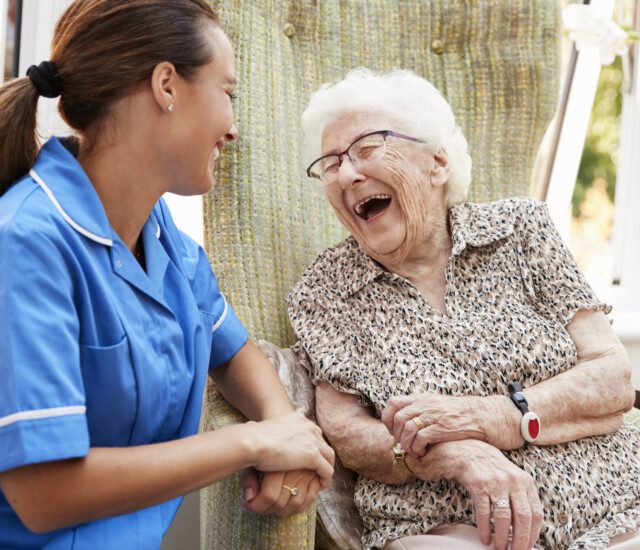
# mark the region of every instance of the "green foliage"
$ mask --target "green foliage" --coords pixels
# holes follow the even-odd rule
[[[607,180],[607,193],[613,202],[615,189],[617,157],[619,150],[619,127],[622,104],[622,71],[621,60],[618,56],[613,64],[603,67],[598,85],[589,127],[572,202],[573,217],[578,217],[580,204],[583,200],[586,192],[597,177]]]

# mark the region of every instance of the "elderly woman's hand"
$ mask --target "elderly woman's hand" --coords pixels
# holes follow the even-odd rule
[[[491,543],[492,522],[494,535],[493,541],[495,550],[502,550],[508,547],[510,527],[512,531],[512,543],[511,550],[528,550],[532,548],[539,536],[543,519],[543,511],[536,487],[531,476],[512,463],[496,448],[488,444],[475,440],[466,440],[445,443],[437,446],[437,461],[447,463],[446,471],[439,473],[442,477],[455,480],[466,488],[473,502],[478,533],[482,542],[487,545]],[[434,480],[433,457],[428,456],[420,459],[406,456],[407,465],[417,477],[427,480]]]
[[[381,420],[403,449],[415,458],[423,457],[429,445],[439,442],[470,439],[475,439],[487,442],[501,449],[511,449],[521,446],[518,433],[512,427],[518,426],[517,409],[509,404],[506,408],[497,401],[509,399],[503,396],[486,397],[470,396],[445,396],[428,393],[394,397],[389,400],[382,414]],[[514,415],[516,420],[508,415]]]

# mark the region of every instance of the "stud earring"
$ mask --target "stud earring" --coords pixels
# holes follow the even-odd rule
[[[172,103],[170,103],[167,107],[168,112],[173,112],[174,108],[174,104]]]

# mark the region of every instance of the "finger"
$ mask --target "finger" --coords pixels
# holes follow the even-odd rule
[[[314,470],[321,480],[324,488],[331,486],[333,475],[334,470],[333,466],[333,462],[329,463],[324,456],[317,457],[315,465],[311,464],[313,465],[308,469]],[[333,452],[332,448],[331,450],[332,454]]]
[[[327,462],[333,467],[335,463],[335,452],[333,448],[323,439],[320,448],[320,452]]]
[[[487,545],[491,543],[491,505],[489,496],[485,493],[476,493],[472,498],[478,534],[483,544]]]
[[[272,472],[264,476],[259,492],[250,503],[245,504],[247,509],[257,514],[264,515],[269,513],[272,508],[278,501],[281,495],[282,486],[285,475],[283,472]]]
[[[415,436],[411,444],[410,451],[416,456],[420,458],[424,457],[426,453],[429,446],[437,441],[432,436],[435,432],[433,426],[418,431]]]
[[[529,543],[527,548],[533,548],[539,537],[541,530],[544,517],[544,511],[537,492],[534,487],[529,493],[528,496],[532,514],[532,519]]]
[[[298,494],[294,496],[292,495],[283,509],[276,514],[282,517],[297,513],[302,510],[302,506],[306,498],[310,482],[315,478],[315,475],[311,476],[307,475],[298,478],[294,483],[294,485],[290,485],[287,482],[287,478],[285,478],[285,484],[291,487],[296,487],[298,490]]]
[[[260,491],[259,473],[253,468],[246,468],[241,475],[241,485],[243,492],[245,502],[250,502]]]
[[[406,429],[407,423],[413,416],[416,416],[421,412],[417,410],[415,414],[411,414],[413,406],[409,405],[396,412],[393,418],[392,427],[392,434],[397,442],[401,442],[403,431]]]
[[[398,396],[390,398],[381,415],[381,420],[391,434],[393,435],[393,426],[394,418],[397,412],[412,402],[412,398],[409,396]]]
[[[419,458],[412,450],[414,440],[418,432],[418,426],[412,419],[416,417],[411,417],[405,424],[400,434],[399,442],[402,448],[410,454],[415,458]]]
[[[512,550],[528,550],[531,534],[532,516],[531,507],[526,493],[522,492],[514,492],[511,494],[512,514]]]
[[[322,488],[320,481],[316,476],[311,482],[307,491],[306,497],[302,505],[302,510],[306,510],[314,501],[317,497],[318,494]]]
[[[445,429],[438,424],[432,424],[418,431],[414,437],[410,451],[419,457],[425,456],[428,446],[437,443],[464,439],[468,438],[463,431],[450,431],[449,429]]]
[[[402,433],[406,426],[411,420],[414,417],[420,416],[423,412],[423,408],[422,404],[412,403],[398,411],[394,417],[393,426],[393,435],[399,443],[401,440]],[[426,426],[428,424],[424,422]],[[414,426],[415,422],[413,422]]]
[[[268,509],[266,513],[271,514],[275,514],[281,517],[286,514],[283,512],[288,509],[291,501],[296,498],[300,491],[300,480],[303,476],[298,472],[289,472],[285,474],[281,485],[280,485],[278,497],[275,503]],[[293,491],[298,494],[294,496]]]
[[[267,510],[267,514],[273,514],[277,515],[281,517],[286,514],[282,513],[289,507],[289,502],[293,499],[297,497],[293,495],[290,489],[285,488],[284,485],[286,485],[292,489],[298,488],[299,493],[299,489],[296,484],[291,479],[287,484],[287,479],[285,475],[285,481],[282,487],[281,485],[279,496],[275,503]]]
[[[511,507],[502,507],[498,504],[505,502],[510,503],[508,493],[507,496],[499,496],[492,501],[492,513],[494,528],[494,550],[507,550],[509,539],[509,531],[512,521]]]

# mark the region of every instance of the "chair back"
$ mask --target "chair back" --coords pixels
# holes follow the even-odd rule
[[[224,29],[234,45],[239,85],[235,113],[241,140],[225,150],[215,171],[216,187],[205,199],[205,237],[207,250],[222,289],[254,339],[263,338],[285,348],[295,340],[286,315],[285,298],[306,267],[324,249],[338,242],[346,235],[323,196],[308,182],[302,167],[300,117],[312,93],[323,83],[339,81],[352,68],[364,66],[374,70],[410,69],[432,82],[447,98],[468,141],[473,165],[469,200],[477,202],[530,193],[531,172],[538,146],[556,106],[559,80],[559,1],[551,0],[213,0]],[[302,516],[281,520],[268,519],[256,528],[253,519],[239,509],[239,487],[219,483],[203,497],[203,548],[313,548],[313,525],[304,528]],[[238,420],[209,384],[204,423],[208,429]]]

